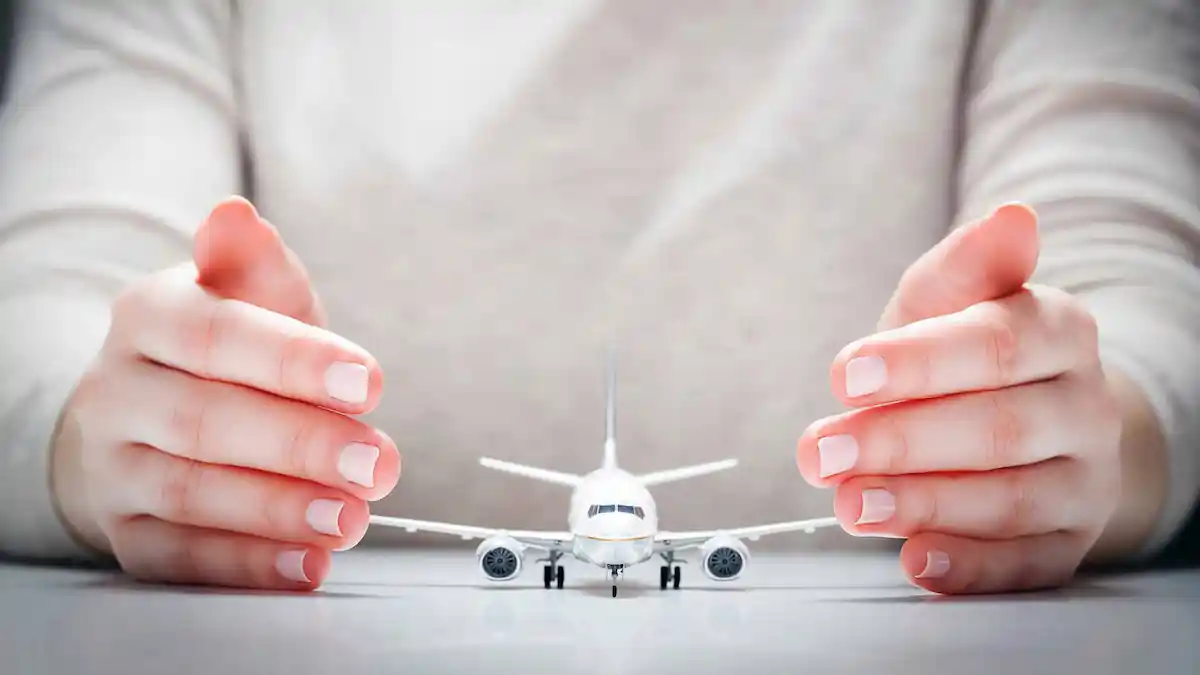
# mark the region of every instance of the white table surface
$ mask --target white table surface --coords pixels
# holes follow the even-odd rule
[[[0,566],[0,675],[158,675],[272,673],[287,675],[374,673],[437,674],[466,673],[689,673],[851,673],[890,674],[979,673],[1200,674],[1200,571],[1168,571],[1087,579],[1068,589],[1049,593],[941,599],[909,586],[891,556],[756,554],[741,580],[720,585],[703,578],[693,561],[684,566],[683,589],[659,591],[657,563],[628,571],[618,598],[612,599],[604,571],[565,559],[566,589],[543,590],[540,566],[529,559],[523,577],[507,584],[489,583],[478,574],[472,550],[359,550],[337,555],[332,578],[318,594],[296,595],[137,585],[109,572],[13,566]]]

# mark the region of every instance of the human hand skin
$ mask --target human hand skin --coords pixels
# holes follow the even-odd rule
[[[899,556],[903,571],[913,583],[932,592],[948,594],[1006,592],[1054,587],[1067,583],[1086,560],[1118,560],[1133,553],[1149,534],[1165,494],[1163,440],[1144,397],[1125,377],[1101,365],[1096,322],[1077,299],[1062,291],[1029,283],[1040,253],[1036,214],[1028,206],[1006,205],[987,218],[955,231],[907,269],[874,334],[844,347],[830,367],[833,392],[850,410],[813,423],[799,439],[797,464],[809,484],[835,489],[834,512],[845,530],[852,535],[907,538]]]
[[[247,201],[232,197],[218,204],[196,233],[193,261],[150,276],[128,288],[114,304],[108,340],[64,408],[52,448],[52,481],[58,513],[83,544],[114,557],[125,572],[140,580],[280,590],[309,590],[318,587],[329,573],[332,551],[356,546],[368,528],[369,504],[392,491],[401,471],[398,449],[384,433],[350,417],[372,411],[382,396],[383,376],[377,361],[360,347],[322,328],[325,315],[300,261]]]

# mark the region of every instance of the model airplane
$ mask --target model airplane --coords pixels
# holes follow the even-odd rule
[[[732,581],[740,576],[749,560],[749,551],[741,539],[757,540],[760,536],[796,531],[814,532],[817,528],[838,525],[833,517],[710,531],[672,532],[659,530],[656,503],[647,488],[733,468],[738,461],[731,459],[641,475],[632,474],[618,467],[615,437],[615,367],[609,358],[606,425],[607,433],[601,467],[582,476],[483,458],[479,463],[492,469],[573,488],[568,515],[568,531],[528,531],[499,529],[372,515],[372,524],[483,540],[475,552],[482,572],[491,581],[511,581],[521,574],[527,549],[541,550],[547,555],[535,562],[545,562],[543,580],[545,588],[563,588],[565,574],[559,559],[568,554],[582,562],[607,569],[612,577],[612,595],[616,598],[619,580],[625,569],[658,555],[664,562],[660,572],[660,588],[680,588],[681,572],[676,556],[680,551],[699,549],[704,573],[714,581]]]

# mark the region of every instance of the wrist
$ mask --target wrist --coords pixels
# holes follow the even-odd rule
[[[1120,466],[1120,499],[1116,510],[1085,560],[1092,564],[1112,564],[1126,562],[1138,556],[1150,538],[1158,522],[1166,499],[1168,480],[1166,440],[1154,411],[1143,392],[1129,379],[1119,372],[1106,370],[1107,385],[1118,401],[1122,422],[1119,456]]]

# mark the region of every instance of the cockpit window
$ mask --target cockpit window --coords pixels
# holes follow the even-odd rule
[[[626,505],[613,505],[594,505],[589,508],[588,515],[589,518],[604,513],[611,513],[615,512],[626,513],[634,515],[640,519],[645,519],[645,512],[642,507]]]

